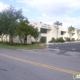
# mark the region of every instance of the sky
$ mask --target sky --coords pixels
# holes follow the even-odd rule
[[[0,0],[0,11],[1,11],[11,5],[17,9],[18,9],[22,8],[23,14],[24,16],[28,18],[29,22],[31,20],[39,22],[41,22],[53,25],[53,24],[55,21],[59,21],[59,22],[63,23],[63,27],[68,27],[72,25],[72,26],[76,28],[80,28],[80,0]]]

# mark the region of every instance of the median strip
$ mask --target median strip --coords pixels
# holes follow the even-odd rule
[[[9,55],[3,54],[0,53],[0,56],[2,56],[15,60],[27,63],[31,64],[42,67],[54,70],[66,73],[73,74],[80,74],[80,72],[78,72],[70,70],[60,68],[48,65],[36,62],[24,59],[16,57],[14,57]]]

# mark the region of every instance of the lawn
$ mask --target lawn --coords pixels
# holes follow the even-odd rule
[[[0,43],[0,48],[1,48],[14,49],[43,49],[47,47],[43,46],[42,46],[38,44],[30,44],[26,45],[20,44],[9,45],[8,43]]]

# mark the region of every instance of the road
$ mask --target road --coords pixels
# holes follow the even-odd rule
[[[80,42],[77,42],[73,43],[68,43],[60,44],[50,45],[49,48],[59,49],[61,50],[70,51],[74,51],[72,52],[76,51],[74,52],[80,52]]]
[[[78,73],[80,73],[80,58],[79,54],[80,52],[78,51],[72,52],[74,51],[70,50],[68,51],[67,52],[66,47],[69,45],[65,44],[65,49],[63,50],[57,50],[55,49],[54,51],[54,45],[49,47],[52,47],[50,48],[49,48],[41,50],[14,50],[4,49],[0,48],[0,80],[73,80],[73,74]],[[71,44],[68,46],[72,49],[74,47],[71,45],[75,45],[73,44]],[[75,43],[76,46],[80,47],[77,43]],[[64,46],[60,44],[56,46],[59,47],[60,45],[62,46]],[[76,49],[77,51],[77,47],[75,47]],[[72,46],[72,48],[70,47]]]

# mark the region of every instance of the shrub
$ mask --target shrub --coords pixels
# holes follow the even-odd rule
[[[55,42],[55,38],[52,38],[52,42]]]
[[[53,41],[49,41],[49,43],[53,43]]]
[[[36,44],[36,42],[32,42],[32,44]]]
[[[75,40],[78,41],[80,41],[80,39]]]
[[[73,37],[71,41],[75,41],[75,39]]]
[[[57,42],[65,42],[63,38],[61,37],[62,38],[58,38],[54,41]]]
[[[41,37],[40,41],[41,43],[45,43],[46,41],[46,37]]]
[[[52,43],[53,42],[55,42],[55,38],[52,38],[51,41],[48,41]]]
[[[65,39],[66,41],[70,41],[70,38],[66,37]]]

